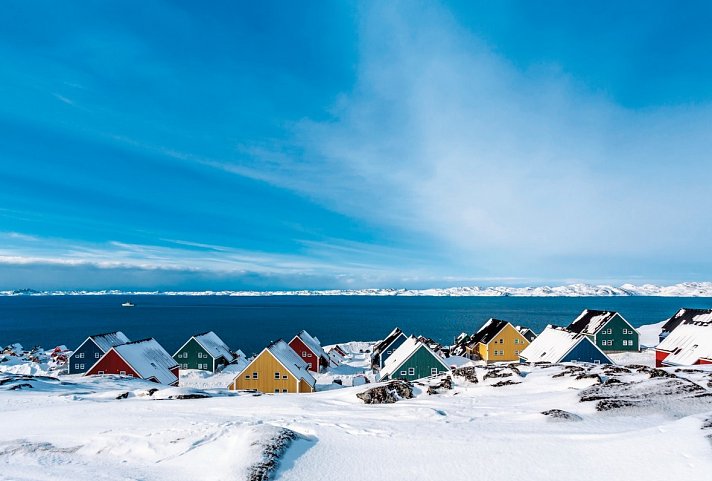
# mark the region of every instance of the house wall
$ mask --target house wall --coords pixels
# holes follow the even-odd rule
[[[590,342],[586,342],[586,340],[582,340],[576,347],[563,358],[560,360],[563,362],[571,362],[575,361],[580,362],[588,362],[592,363],[597,362],[604,364],[610,363],[610,361],[598,350]]]
[[[310,349],[304,343],[298,336],[290,341],[289,345],[297,354],[300,357],[308,364],[309,371],[315,372],[319,372],[320,368],[319,357]]]
[[[383,368],[385,362],[392,354],[401,345],[407,340],[407,336],[401,332],[396,338],[379,356],[378,363],[379,368]]]
[[[119,375],[123,371],[126,375],[130,375],[137,378],[141,377],[113,350],[109,350],[99,361],[93,368],[86,372],[86,375],[98,375],[101,371],[104,374],[112,374]]]
[[[617,314],[594,335],[596,345],[604,351],[639,351],[639,334],[633,329]],[[632,341],[632,345],[623,345],[623,340]],[[633,332],[629,334],[623,334],[624,330]],[[612,332],[611,334],[603,333],[610,329]],[[610,341],[611,345],[603,342]],[[593,341],[594,338],[590,337]]]
[[[285,389],[287,393],[310,392],[312,391],[303,391],[298,382],[291,373],[286,370],[269,351],[265,350],[256,358],[250,364],[247,368],[238,375],[230,386],[230,390],[235,390],[254,389],[264,393],[274,393],[277,388],[281,394]],[[275,379],[275,372],[279,372],[281,378]],[[253,379],[253,373],[258,373],[258,379]]]
[[[68,360],[69,367],[68,374],[81,374],[87,372],[105,353],[90,339],[89,339],[77,349]]]
[[[519,355],[530,343],[525,337],[510,324],[507,324],[488,345],[478,344],[478,353],[482,359],[488,362],[517,362],[519,359]],[[498,353],[503,351],[503,355]]]
[[[669,352],[658,350],[656,350],[655,353],[656,367],[662,367],[664,359],[670,354]]]
[[[429,351],[425,347],[421,346],[412,356],[395,371],[390,376],[391,379],[402,379],[411,381],[427,377],[432,375],[431,369],[436,368],[438,373],[449,372],[438,359]]]
[[[198,369],[210,371],[214,371],[213,359],[208,353],[195,339],[191,338],[190,341],[177,352],[173,356],[174,360],[179,364],[180,369]]]

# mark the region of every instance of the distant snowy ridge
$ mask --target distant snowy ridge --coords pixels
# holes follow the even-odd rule
[[[219,291],[167,291],[77,290],[38,291],[27,289],[9,291],[0,291],[0,296],[18,296],[23,295],[38,296],[85,295],[119,295],[128,296],[151,295],[221,296],[435,296],[446,297],[503,296],[526,297],[589,297],[634,296],[685,297],[712,297],[712,282],[687,282],[668,286],[661,286],[650,284],[637,285],[627,284],[617,287],[606,285],[576,284],[553,287],[546,286],[536,287],[462,287],[419,289],[374,288],[370,289],[340,290],[246,291],[223,290]]]

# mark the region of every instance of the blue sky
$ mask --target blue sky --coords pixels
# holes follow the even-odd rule
[[[712,6],[707,2],[476,2],[258,2],[254,5],[231,2],[88,2],[74,3],[6,1],[0,28],[0,289],[49,288],[251,289],[554,284],[579,281],[611,283],[709,280],[712,269],[709,183],[712,178]]]

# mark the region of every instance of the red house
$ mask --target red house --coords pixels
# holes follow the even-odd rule
[[[330,366],[330,359],[321,346],[319,341],[303,329],[299,334],[294,337],[288,344],[297,354],[301,358],[308,364],[309,371],[316,372],[320,372],[322,368]]]
[[[172,386],[177,386],[179,381],[179,367],[176,362],[155,339],[151,338],[111,347],[84,375],[106,375],[113,374],[134,377]]]
[[[712,313],[698,315],[684,321],[672,330],[656,348],[656,367],[671,366],[684,366],[702,364],[712,364]]]

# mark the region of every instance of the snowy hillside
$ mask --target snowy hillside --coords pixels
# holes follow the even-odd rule
[[[712,297],[712,282],[688,282],[669,286],[624,284],[618,287],[607,285],[575,284],[553,287],[546,286],[532,287],[462,287],[419,289],[396,289],[382,288],[347,290],[252,291],[128,291],[112,290],[90,291],[81,290],[65,291],[36,291],[30,290],[0,291],[0,295],[9,296],[28,295],[37,296],[48,295],[52,296],[65,295],[121,295],[125,296],[144,295],[230,296],[454,296],[505,296],[528,297],[576,297],[637,296],[686,297]]]

